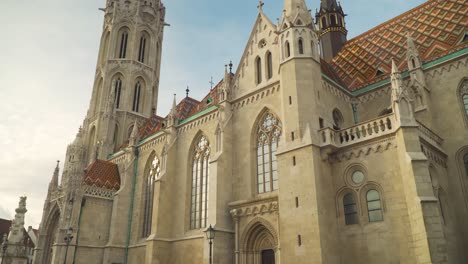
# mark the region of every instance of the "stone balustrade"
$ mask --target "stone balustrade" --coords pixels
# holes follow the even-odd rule
[[[393,113],[388,115],[382,116],[375,119],[360,123],[348,128],[337,131],[331,128],[326,128],[319,130],[319,132],[321,139],[321,147],[330,146],[339,148],[351,145],[357,143],[365,141],[389,134],[395,132],[397,127],[395,117]]]
[[[443,139],[430,129],[421,123],[417,121],[417,122],[419,126],[418,131],[419,129],[419,136],[423,139],[430,144],[434,146],[439,147],[442,145],[443,141]]]

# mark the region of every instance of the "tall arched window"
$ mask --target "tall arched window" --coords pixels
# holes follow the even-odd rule
[[[257,131],[257,189],[258,193],[270,192],[278,189],[278,178],[276,154],[278,145],[282,131],[282,126],[281,121],[273,114],[267,111],[263,116],[258,126]]]
[[[141,87],[141,82],[139,81],[137,81],[136,85],[135,83],[134,93],[134,97],[133,102],[132,111],[137,112],[139,112],[140,99]]]
[[[127,47],[128,39],[128,32],[127,30],[123,30],[120,35],[120,42],[118,58],[122,58],[120,59],[126,58]]]
[[[298,41],[298,48],[299,54],[304,54],[304,47],[302,38],[301,37]]]
[[[346,225],[358,224],[358,217],[357,206],[355,198],[353,194],[351,193],[347,193],[343,198],[344,213],[345,217],[345,221]]]
[[[267,78],[270,79],[272,78],[273,74],[273,68],[272,53],[268,51],[267,54],[266,58],[267,60]]]
[[[463,102],[464,106],[465,114],[466,115],[468,116],[468,94],[464,94],[463,97]]]
[[[118,109],[120,107],[121,95],[122,86],[122,82],[120,78],[118,78],[115,83],[115,92],[114,90],[115,96],[115,107]]]
[[[140,38],[139,50],[138,57],[138,61],[144,63],[145,63],[146,46],[147,42],[147,36],[146,34],[142,34],[142,36]]]
[[[468,176],[468,154],[466,154],[465,153],[464,158],[465,171],[467,178]]]
[[[325,29],[327,26],[327,22],[325,17],[322,17],[321,21],[322,23],[322,29]]]
[[[258,57],[256,59],[256,78],[257,84],[260,84],[262,81],[262,70],[261,59],[262,58]]]
[[[208,196],[209,163],[210,159],[210,146],[206,137],[202,136],[194,147],[194,153],[192,167],[192,188],[191,203],[190,226],[191,229],[197,229],[206,227],[207,222]]]
[[[160,176],[161,171],[160,166],[160,161],[156,155],[150,161],[149,168],[145,179],[144,200],[144,214],[143,219],[144,219],[142,235],[143,237],[147,237],[151,234],[151,230],[153,214],[153,209],[155,190],[155,182]]]
[[[330,15],[331,25],[334,26],[337,24],[336,17],[336,16],[332,14]]]
[[[286,59],[287,58],[289,58],[291,54],[290,49],[290,45],[289,41],[286,41],[285,46]]]
[[[369,222],[374,222],[383,221],[383,217],[381,201],[380,195],[378,191],[374,190],[369,190],[366,195],[368,212]]]

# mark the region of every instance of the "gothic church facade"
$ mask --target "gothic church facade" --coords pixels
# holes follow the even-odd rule
[[[74,142],[69,145],[60,184],[58,165],[49,184],[34,262],[38,264],[60,263],[113,264],[117,263],[150,264],[209,263],[210,248],[204,232],[211,224],[216,231],[213,247],[213,263],[223,264],[356,263],[464,263],[468,257],[468,98],[468,5],[465,0],[429,1],[348,41],[344,10],[336,0],[313,1],[319,8],[313,18],[304,0],[285,0],[281,19],[275,24],[263,13],[261,2],[258,15],[238,67],[226,66],[224,78],[200,101],[188,96],[177,102],[175,97],[170,113],[164,117],[156,114],[166,9],[160,0],[107,0],[101,43],[90,107]],[[70,227],[74,237],[68,249],[63,239]]]

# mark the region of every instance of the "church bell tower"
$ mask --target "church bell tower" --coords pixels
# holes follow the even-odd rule
[[[86,151],[86,164],[96,159],[106,159],[108,155],[113,153],[128,142],[134,123],[140,124],[154,113],[157,107],[158,90],[160,73],[161,51],[163,36],[165,8],[160,0],[107,0],[105,8],[101,9],[105,13],[103,29],[91,101],[89,109],[83,125],[83,139]]]
[[[322,57],[325,61],[329,62],[340,52],[347,40],[347,31],[345,21],[345,15],[342,8],[340,3],[335,0],[321,0],[321,4],[320,8],[316,13],[316,23],[318,26],[321,51]]]

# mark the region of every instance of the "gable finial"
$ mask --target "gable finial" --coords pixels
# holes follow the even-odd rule
[[[189,86],[187,86],[186,91],[186,97],[189,97],[189,93],[190,91]]]
[[[213,89],[214,81],[213,83],[213,78],[212,75],[209,83],[211,88],[209,89]]]
[[[232,73],[233,66],[232,59],[229,64],[229,68],[231,75],[233,72]]]
[[[259,12],[263,12],[263,10],[264,2],[263,2],[260,0],[258,6],[257,7],[259,10]]]

